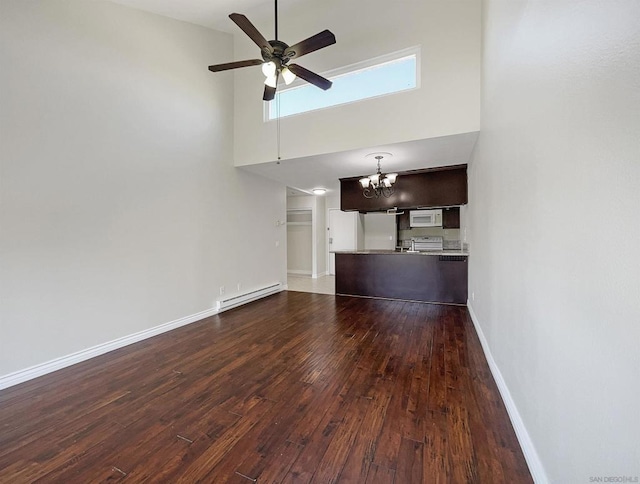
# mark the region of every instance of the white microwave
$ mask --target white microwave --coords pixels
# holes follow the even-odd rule
[[[434,209],[430,210],[410,210],[410,227],[438,227],[442,226],[442,209]]]

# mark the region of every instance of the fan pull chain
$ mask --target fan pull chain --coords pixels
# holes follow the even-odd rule
[[[279,160],[281,159],[280,140],[280,98],[278,93],[276,93],[276,105],[277,125],[276,123],[277,129],[277,159]]]

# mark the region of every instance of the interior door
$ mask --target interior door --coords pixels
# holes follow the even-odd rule
[[[357,237],[358,229],[357,231],[358,216],[358,212],[344,212],[339,209],[329,209],[329,222],[328,239],[329,259],[329,273],[335,276],[335,255],[332,251],[349,250],[356,250],[358,245]]]

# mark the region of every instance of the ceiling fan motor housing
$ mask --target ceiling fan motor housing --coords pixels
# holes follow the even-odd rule
[[[295,52],[290,52],[285,55],[285,50],[290,46],[282,41],[276,40],[270,40],[269,43],[273,48],[273,52],[269,52],[264,49],[261,52],[262,58],[267,62],[274,62],[279,67],[284,66],[295,54]]]

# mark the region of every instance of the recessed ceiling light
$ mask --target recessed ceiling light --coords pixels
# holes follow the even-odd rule
[[[316,195],[323,195],[326,193],[326,189],[322,188],[315,188],[311,191]]]

